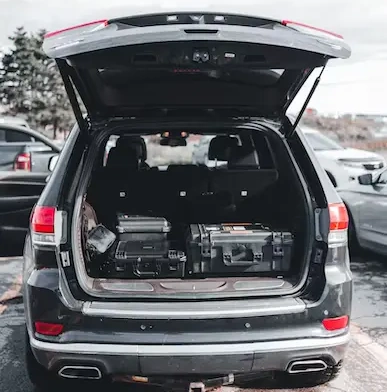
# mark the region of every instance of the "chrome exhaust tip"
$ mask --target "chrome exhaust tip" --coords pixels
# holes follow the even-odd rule
[[[316,372],[323,371],[328,368],[328,366],[325,361],[321,360],[298,360],[300,361],[296,361],[292,362],[288,368],[287,372],[291,374],[314,372]]]
[[[76,366],[68,365],[63,367],[58,371],[58,375],[63,378],[70,379],[81,379],[94,380],[98,380],[102,378],[102,374],[99,368],[92,366]]]

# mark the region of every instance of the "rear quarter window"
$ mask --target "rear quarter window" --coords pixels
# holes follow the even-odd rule
[[[5,133],[5,141],[8,143],[28,142],[33,142],[34,140],[35,139],[31,136],[25,133],[16,131],[6,130]]]

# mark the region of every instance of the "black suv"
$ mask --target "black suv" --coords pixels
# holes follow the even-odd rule
[[[27,366],[32,382],[43,389],[68,379],[90,379],[101,383],[116,380],[200,389],[268,375],[300,385],[322,384],[337,375],[349,341],[352,284],[347,243],[348,212],[297,125],[329,59],[350,57],[350,49],[338,35],[298,23],[219,13],[171,13],[136,16],[90,23],[45,35],[44,49],[57,63],[78,122],[72,131],[37,205],[33,209],[24,252],[24,283],[26,324]],[[318,72],[296,121],[291,121],[285,114],[297,93],[314,72]],[[203,135],[211,137],[207,157],[215,163],[210,166],[192,164],[192,145]]]

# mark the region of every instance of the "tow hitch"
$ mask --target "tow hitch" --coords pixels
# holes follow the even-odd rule
[[[202,382],[191,382],[189,386],[189,392],[205,392],[206,388],[205,389],[205,384]]]
[[[235,378],[233,374],[229,374],[228,376],[219,378],[209,379],[208,379],[204,381],[196,382],[192,382],[189,384],[189,388],[188,392],[204,392],[226,385],[234,384]]]
[[[225,376],[210,378],[203,377],[196,381],[192,381],[186,378],[151,377],[137,376],[119,376],[114,378],[114,381],[119,382],[153,385],[162,387],[164,390],[172,392],[208,392],[226,385],[231,385],[238,382],[242,383],[267,377],[270,375],[266,372],[262,372],[257,374],[236,374],[238,375],[230,374]]]

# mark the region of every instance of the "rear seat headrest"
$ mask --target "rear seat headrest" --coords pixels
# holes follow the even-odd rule
[[[219,135],[212,139],[209,146],[208,157],[209,160],[228,161],[230,157],[231,152],[234,148],[238,146],[238,139],[234,137],[222,135]]]
[[[130,170],[137,170],[139,167],[139,160],[138,151],[132,146],[125,146],[122,145],[111,148],[109,152],[106,164],[106,167],[115,168],[122,168]]]
[[[116,140],[116,147],[121,148],[128,148],[132,147],[136,148],[138,156],[141,160],[141,161],[145,161],[147,158],[147,149],[145,141],[141,136],[129,136],[125,135]]]
[[[245,168],[258,169],[259,165],[258,155],[256,151],[253,147],[236,146],[231,149],[230,157],[228,163],[228,168],[231,169]]]

